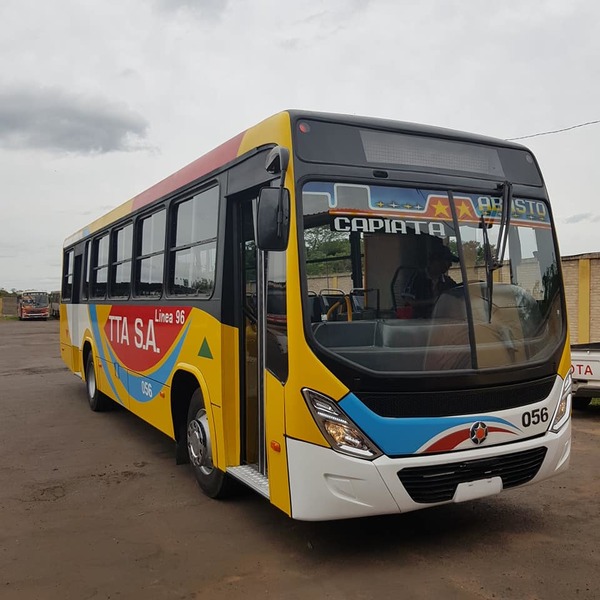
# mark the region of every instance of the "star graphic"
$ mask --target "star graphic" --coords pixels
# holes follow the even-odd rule
[[[385,204],[381,201],[380,201],[376,203],[376,206],[380,208],[382,208],[384,205]]]
[[[466,217],[468,218],[473,216],[470,204],[466,201],[464,201],[459,204],[457,204],[458,212],[458,219],[462,219]]]
[[[433,204],[432,206],[433,206],[435,210],[435,215],[433,216],[445,215],[443,216],[449,217],[450,216],[448,211],[450,207],[446,204],[442,203],[442,201],[438,199],[437,204]]]

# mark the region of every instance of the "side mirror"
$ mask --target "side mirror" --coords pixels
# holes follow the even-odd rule
[[[266,160],[265,168],[267,172],[274,174],[280,174],[284,175],[287,170],[289,163],[289,151],[287,148],[280,146],[275,146],[269,153]]]
[[[289,233],[290,201],[289,191],[285,188],[272,188],[268,187],[261,190],[258,202],[257,227],[257,244],[258,248],[264,251],[282,251],[287,248]]]

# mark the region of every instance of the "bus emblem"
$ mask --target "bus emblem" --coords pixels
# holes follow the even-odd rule
[[[488,433],[488,428],[486,424],[482,422],[476,422],[471,426],[470,431],[470,439],[474,444],[479,445],[485,441],[487,437]]]

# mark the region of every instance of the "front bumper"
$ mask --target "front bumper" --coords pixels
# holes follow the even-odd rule
[[[466,474],[464,482],[458,484],[451,499],[438,502],[416,502],[402,483],[399,474],[400,470],[419,467],[439,466],[505,457],[519,453],[526,453],[542,447],[546,448],[546,453],[536,474],[525,485],[538,482],[558,474],[568,468],[571,445],[571,422],[569,421],[557,434],[548,432],[543,436],[500,446],[481,447],[472,450],[401,458],[380,457],[372,462],[340,454],[330,449],[292,439],[287,439],[287,449],[291,496],[291,517],[302,520],[328,520],[407,512],[441,504],[475,499],[498,493],[504,489],[502,478],[493,472],[487,477],[473,479],[473,475]]]

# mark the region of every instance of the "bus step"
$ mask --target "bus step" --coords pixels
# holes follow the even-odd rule
[[[256,468],[250,465],[240,465],[242,466],[227,467],[226,472],[247,485],[268,499],[270,496],[268,478],[257,471]]]

